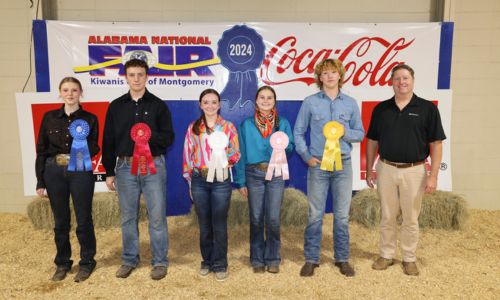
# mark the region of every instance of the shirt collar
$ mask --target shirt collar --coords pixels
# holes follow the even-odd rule
[[[339,88],[339,92],[336,98],[332,100],[338,99],[341,100],[345,100],[345,95]],[[325,99],[330,100],[330,97],[322,90],[320,90],[319,95],[321,98]]]
[[[65,105],[64,103],[60,108],[57,113],[57,117],[60,118],[67,117],[67,116],[64,109]],[[80,104],[78,109],[79,110],[77,110],[70,114],[70,116],[74,116],[77,117],[79,116],[81,111],[82,111],[82,107]]]
[[[414,92],[410,101],[405,107],[405,108],[407,107],[414,106],[418,106],[418,97]],[[392,100],[392,104],[396,107],[397,107],[395,100],[395,96],[394,96],[390,99]],[[399,108],[398,109],[399,111]]]
[[[412,96],[412,97],[408,105],[411,106],[416,106],[418,105],[417,101],[418,97],[414,92]]]
[[[142,97],[138,99],[138,102],[142,102],[141,101],[148,98],[149,92],[146,87],[145,92]],[[130,93],[130,89],[129,92],[128,91],[127,96],[125,100],[133,102],[135,102],[132,98]]]
[[[216,124],[221,126],[223,121],[222,117],[219,115],[218,116],[216,122]]]
[[[223,119],[220,115],[218,115],[215,123],[213,127],[214,130],[217,127],[222,127]],[[200,125],[200,129],[204,129],[202,130],[205,131],[206,125],[203,121],[202,121]]]

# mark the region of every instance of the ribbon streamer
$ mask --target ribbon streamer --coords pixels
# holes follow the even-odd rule
[[[323,129],[323,133],[326,139],[325,147],[324,149],[322,161],[320,167],[321,170],[330,171],[341,171],[342,167],[341,150],[339,140],[344,134],[344,129],[343,125],[335,121],[331,121],[326,123]]]
[[[289,138],[285,133],[281,131],[277,131],[271,135],[270,140],[270,144],[273,149],[270,160],[265,179],[269,181],[273,179],[273,173],[277,177],[282,176],[284,181],[289,179],[289,172],[287,160],[285,150],[289,143]]]
[[[69,171],[92,171],[92,163],[88,147],[87,141],[87,137],[89,134],[90,129],[88,124],[85,120],[81,119],[77,119],[72,122],[69,127],[69,131],[73,139],[70,151],[70,160],[67,169]]]
[[[137,175],[139,169],[141,175],[145,176],[148,172],[147,168],[149,167],[150,174],[156,174],[154,163],[148,142],[151,137],[151,130],[146,123],[136,123],[131,129],[131,139],[135,142],[132,162],[131,171],[131,175]]]
[[[208,139],[208,143],[211,149],[211,156],[208,163],[209,168],[206,181],[209,182],[213,182],[215,176],[218,182],[222,182],[228,178],[228,162],[226,152],[225,150],[229,143],[229,139],[227,135],[220,131],[214,131],[209,135]]]

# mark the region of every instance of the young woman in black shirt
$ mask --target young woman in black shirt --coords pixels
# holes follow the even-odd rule
[[[95,268],[96,263],[94,259],[96,251],[96,243],[92,215],[92,202],[95,182],[93,177],[91,157],[99,153],[98,138],[98,122],[96,116],[84,110],[80,104],[80,97],[82,93],[81,83],[75,77],[65,77],[59,84],[60,97],[64,102],[61,108],[46,112],[41,124],[36,147],[37,156],[36,158],[37,194],[42,197],[48,195],[55,222],[54,230],[57,253],[54,261],[57,268],[51,280],[56,281],[63,280],[72,267],[70,238],[70,195],[73,202],[77,225],[76,234],[81,247],[80,254],[79,270],[74,279],[77,283],[86,280]]]

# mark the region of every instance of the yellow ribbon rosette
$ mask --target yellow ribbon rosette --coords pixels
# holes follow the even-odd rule
[[[339,140],[344,134],[344,129],[343,125],[335,121],[331,121],[326,123],[323,129],[323,133],[326,139],[325,147],[324,149],[322,161],[320,167],[321,170],[330,171],[334,171],[334,167],[338,171],[342,171],[342,167],[341,150]]]

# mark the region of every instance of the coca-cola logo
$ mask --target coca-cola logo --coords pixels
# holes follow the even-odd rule
[[[404,62],[397,59],[399,52],[406,49],[413,43],[414,39],[408,41],[402,37],[391,42],[381,37],[362,37],[354,41],[344,49],[323,49],[317,50],[308,48],[301,52],[296,47],[298,39],[294,36],[288,36],[276,43],[274,47],[269,50],[260,69],[260,76],[265,84],[272,85],[277,85],[292,82],[302,82],[308,85],[314,84],[314,68],[317,63],[328,58],[337,58],[343,62],[346,72],[343,83],[349,83],[354,86],[359,86],[365,82],[371,86],[381,86],[390,85],[390,72],[393,67]],[[291,77],[289,73],[294,73]]]

